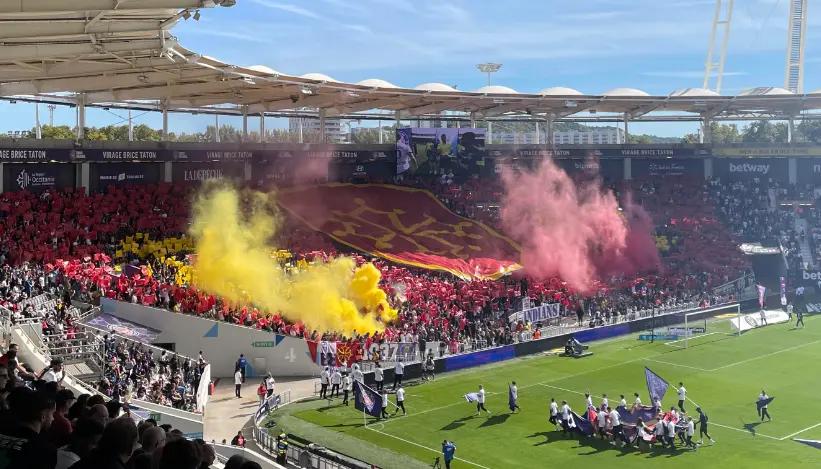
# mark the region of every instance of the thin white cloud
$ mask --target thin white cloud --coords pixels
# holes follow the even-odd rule
[[[251,0],[255,3],[268,8],[275,9],[312,19],[321,19],[321,16],[312,11],[296,5],[276,2],[265,0]]]
[[[641,75],[651,77],[674,78],[701,78],[705,75],[703,70],[691,70],[689,71],[652,71],[642,72]],[[743,71],[735,72],[726,72],[722,73],[725,77],[730,76],[744,76],[749,74]]]
[[[188,32],[188,34],[199,35],[204,35],[212,37],[221,37],[250,42],[261,43],[266,44],[270,42],[269,38],[251,34],[239,33],[239,32],[216,29],[195,28]]]

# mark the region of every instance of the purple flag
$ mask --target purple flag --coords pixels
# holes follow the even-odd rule
[[[764,307],[764,303],[766,287],[760,284],[756,286],[759,294],[759,303],[761,308],[763,309]]]
[[[670,385],[661,377],[650,370],[649,368],[645,367],[646,382],[650,399],[652,403],[658,399],[659,401],[663,400],[665,394]]]
[[[818,449],[821,449],[821,441],[817,440],[798,439],[794,439],[794,441],[805,444]]]

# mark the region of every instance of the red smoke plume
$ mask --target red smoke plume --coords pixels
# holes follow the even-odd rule
[[[527,274],[537,279],[559,277],[575,290],[584,293],[592,292],[594,281],[618,273],[630,274],[643,270],[656,269],[659,265],[658,254],[651,234],[652,224],[650,218],[641,208],[630,203],[625,204],[624,212],[619,212],[619,204],[612,192],[603,189],[598,179],[577,184],[550,160],[546,160],[535,172],[519,172],[505,168],[501,175],[506,190],[502,201],[501,216],[504,230],[522,246],[522,264]]]

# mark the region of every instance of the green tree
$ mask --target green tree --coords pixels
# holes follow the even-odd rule
[[[781,122],[773,124],[771,121],[755,121],[744,127],[742,131],[742,141],[746,143],[785,143],[787,140],[787,124]]]
[[[798,125],[796,129],[799,139],[811,143],[821,143],[821,121],[817,120],[804,120]]]
[[[75,131],[67,125],[55,126],[43,125],[41,128],[42,139],[52,139],[73,140],[76,136]],[[36,129],[32,128],[32,135],[35,135]]]

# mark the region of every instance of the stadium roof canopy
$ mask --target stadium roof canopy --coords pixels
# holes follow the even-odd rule
[[[756,88],[736,96],[722,96],[697,88],[675,91],[666,96],[653,96],[633,88],[616,88],[600,95],[583,94],[571,88],[553,87],[530,93],[496,85],[465,93],[442,83],[427,83],[404,89],[376,77],[355,83],[344,83],[317,72],[297,76],[287,75],[262,65],[241,68],[184,48],[170,32],[174,25],[181,20],[198,17],[198,8],[233,6],[236,0],[13,0],[0,3],[0,96],[88,105],[179,111],[285,115],[292,113],[363,118],[387,115],[409,119],[451,111],[478,119],[592,119],[607,113],[632,120],[663,120],[788,118],[803,115],[821,117],[821,93],[798,95],[776,88]]]

